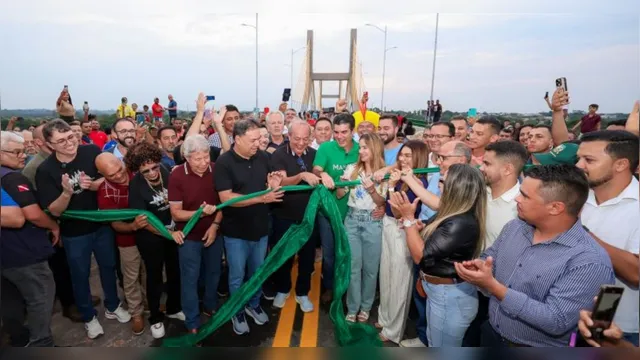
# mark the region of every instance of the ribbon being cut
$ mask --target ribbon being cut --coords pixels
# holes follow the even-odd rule
[[[342,218],[334,197],[325,186],[293,185],[281,187],[281,191],[301,191],[315,189],[308,203],[303,220],[300,224],[292,226],[267,256],[263,264],[254,274],[219,310],[196,334],[187,334],[180,337],[163,340],[164,347],[189,347],[195,345],[212,334],[244,307],[259,286],[287,260],[296,254],[308,240],[313,230],[317,213],[320,208],[330,221],[335,240],[335,267],[334,298],[330,308],[330,318],[334,325],[334,332],[338,346],[381,346],[377,331],[373,326],[362,323],[348,324],[345,319],[342,298],[348,289],[351,269],[351,258],[350,247]],[[150,224],[155,228],[169,241],[173,241],[171,235],[154,215],[147,211],[128,209],[123,210],[65,211],[60,218],[100,222],[131,220],[140,215],[146,215]],[[263,191],[241,196],[217,205],[218,210],[242,201],[264,195],[272,190],[268,189]],[[186,236],[196,224],[202,212],[202,207],[190,219],[183,231]],[[359,185],[359,180],[335,183],[336,188]],[[437,173],[439,168],[414,169],[415,174]]]

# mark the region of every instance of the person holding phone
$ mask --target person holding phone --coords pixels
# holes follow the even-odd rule
[[[60,118],[68,123],[74,121],[75,117],[75,109],[72,104],[70,95],[68,91],[68,88],[65,84],[65,86],[56,102],[56,111],[59,117]]]
[[[605,250],[594,242],[583,226],[579,216],[589,194],[589,184],[583,171],[572,165],[538,165],[526,171],[520,190],[520,195],[516,196],[518,218],[507,223],[493,245],[484,251],[480,258],[455,264],[456,270],[461,279],[475,285],[490,297],[489,309],[490,319],[482,325],[481,346],[550,347],[563,347],[570,343],[571,334],[579,319],[579,310],[589,307],[603,284],[613,284],[615,280],[613,268]]]
[[[597,341],[592,332],[595,325],[595,322],[593,318],[593,312],[588,310],[581,310],[578,325],[578,329],[580,334],[586,342],[588,344],[593,347],[608,347],[631,348],[637,347],[632,343],[624,339],[624,333],[612,320],[602,332],[599,339]]]

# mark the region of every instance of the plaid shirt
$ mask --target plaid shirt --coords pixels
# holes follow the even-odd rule
[[[100,210],[123,209],[127,209],[129,204],[129,188],[128,184],[124,185],[115,184],[105,180],[98,189],[98,207]],[[135,238],[133,233],[126,234],[116,233],[115,238],[116,242],[119,247],[128,247],[135,246]]]

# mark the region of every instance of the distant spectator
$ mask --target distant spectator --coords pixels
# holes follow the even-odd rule
[[[581,118],[581,119],[572,129],[574,132],[579,126],[581,134],[585,134],[593,131],[600,130],[601,124],[601,116],[596,113],[599,107],[597,104],[591,104],[589,107],[589,113]]]
[[[177,118],[177,102],[176,102],[171,94],[169,94],[168,97],[169,103],[166,109],[164,109],[168,111],[170,120],[173,120]]]
[[[72,104],[70,96],[68,89],[65,88],[61,93],[56,103],[56,110],[58,114],[59,118],[60,118],[68,123],[75,119],[75,110]]]

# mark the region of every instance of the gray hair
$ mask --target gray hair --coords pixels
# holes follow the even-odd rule
[[[270,111],[266,116],[265,120],[268,122],[270,117],[274,115],[279,115],[284,123],[285,119],[285,115],[282,112],[278,111]]]
[[[187,157],[191,154],[195,152],[201,152],[205,151],[208,153],[210,150],[210,146],[207,139],[203,135],[195,135],[187,137],[182,145],[181,150],[183,157]]]
[[[466,163],[470,163],[472,156],[472,152],[470,148],[465,144],[461,142],[457,142],[454,148],[454,154],[457,155],[465,157],[466,161]]]
[[[7,144],[11,142],[22,144],[24,143],[24,138],[19,134],[12,131],[1,131],[0,134],[0,147],[4,149]]]
[[[304,121],[299,118],[295,117],[290,123],[288,127],[288,131],[290,135],[291,134],[296,126],[304,126],[308,129],[310,134],[311,134],[311,126],[307,123],[309,122]]]

